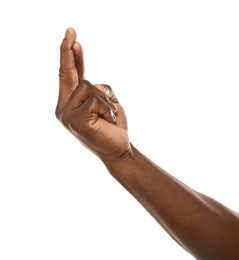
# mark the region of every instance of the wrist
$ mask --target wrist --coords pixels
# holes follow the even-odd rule
[[[132,144],[130,143],[128,148],[124,153],[111,155],[105,156],[104,155],[101,159],[104,164],[110,173],[115,177],[115,176],[123,171],[127,171],[127,169],[133,165],[135,150],[136,150]]]

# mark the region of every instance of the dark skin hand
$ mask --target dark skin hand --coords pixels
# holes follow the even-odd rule
[[[130,142],[127,132],[127,119],[124,111],[112,90],[108,85],[94,85],[84,79],[84,64],[82,47],[76,40],[76,31],[72,28],[68,28],[64,39],[61,45],[60,70],[60,86],[58,103],[56,109],[56,116],[67,129],[87,148],[100,158],[112,176],[132,194],[166,231],[173,239],[193,256],[198,259],[222,260],[239,259],[239,214],[217,201],[192,189],[156,165],[133,146]]]

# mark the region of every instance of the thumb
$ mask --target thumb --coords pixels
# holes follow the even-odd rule
[[[105,84],[95,84],[95,87],[99,89],[102,93],[104,93],[107,98],[112,102],[115,103],[119,103],[119,102],[114,92],[110,86]]]

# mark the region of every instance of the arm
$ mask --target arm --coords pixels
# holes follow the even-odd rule
[[[192,255],[198,259],[239,259],[239,215],[223,205],[209,197],[199,193],[184,184],[156,165],[147,158],[131,145],[131,151],[128,156],[121,160],[105,163],[109,171],[145,208],[168,233],[173,239]]]
[[[68,29],[66,37],[61,46],[61,61],[59,98],[56,110],[56,116],[69,131],[86,147],[100,158],[114,178],[129,191],[169,234],[174,240],[197,259],[239,259],[239,215],[218,202],[190,188],[156,165],[136,149],[130,142],[127,132],[127,121],[125,113],[110,87],[106,85],[93,85],[89,82],[84,80],[83,55],[81,46],[76,41],[76,32],[72,29]]]

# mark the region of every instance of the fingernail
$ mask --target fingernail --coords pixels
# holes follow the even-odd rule
[[[117,106],[113,103],[112,103],[114,106],[114,111],[112,112],[116,113],[117,111]]]
[[[113,121],[116,121],[116,116],[111,109],[111,115],[113,119]]]

